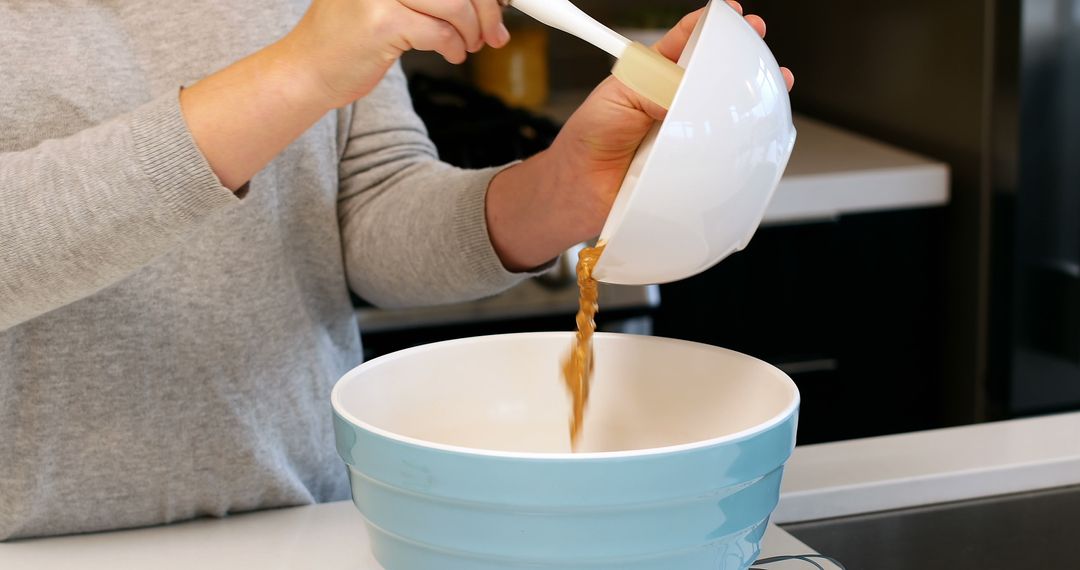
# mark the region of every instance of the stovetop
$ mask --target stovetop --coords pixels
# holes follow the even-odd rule
[[[843,561],[849,568],[873,570],[1004,570],[1033,569],[1072,570],[1080,568],[1080,486],[1049,490],[819,521],[784,525],[784,529],[821,552]]]
[[[409,79],[409,86],[414,108],[426,125],[430,138],[436,146],[442,161],[464,168],[482,168],[501,165],[531,156],[547,148],[558,134],[560,126],[547,118],[523,109],[509,107],[493,96],[485,94],[467,83],[417,73]]]

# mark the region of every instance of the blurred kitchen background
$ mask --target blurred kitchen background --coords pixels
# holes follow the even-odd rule
[[[797,381],[804,397],[799,442],[813,443],[995,420],[1080,408],[1080,0],[896,2],[746,0],[747,12],[763,15],[769,24],[768,41],[780,62],[796,71],[797,85],[793,97],[800,137],[790,168],[760,231],[748,248],[697,278],[657,287],[606,287],[601,294],[600,328],[687,339],[732,348],[777,364]],[[414,101],[445,161],[471,168],[502,164],[542,150],[590,88],[609,74],[608,56],[578,40],[511,16],[512,45],[501,51],[488,50],[457,68],[430,54],[409,54],[405,61]],[[471,304],[406,311],[380,311],[356,300],[368,357],[413,345],[456,337],[526,330],[571,330],[577,297],[569,263],[548,277],[529,282],[497,298]],[[579,5],[605,23],[646,41],[701,1],[580,0]]]

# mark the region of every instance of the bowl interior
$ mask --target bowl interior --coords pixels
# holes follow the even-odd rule
[[[561,378],[560,363],[568,351],[572,333],[537,333],[464,339],[414,348],[374,360],[349,373],[334,389],[333,407],[346,419],[366,429],[417,443],[488,451],[548,454],[570,452],[568,425],[570,401]],[[760,430],[789,416],[798,402],[798,393],[792,381],[778,369],[751,357],[711,346],[651,337],[597,334],[595,377],[580,451],[588,453],[632,451],[690,445]]]

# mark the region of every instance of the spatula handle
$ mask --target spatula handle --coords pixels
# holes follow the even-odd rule
[[[631,41],[589,16],[568,0],[510,0],[510,5],[544,24],[578,37],[618,58],[622,57],[623,53]]]

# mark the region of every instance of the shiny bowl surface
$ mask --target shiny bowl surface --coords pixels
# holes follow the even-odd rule
[[[795,384],[780,370],[748,356],[711,346],[654,337],[597,334],[596,375],[580,453],[570,453],[568,432],[569,400],[560,378],[559,363],[569,347],[572,333],[530,333],[463,339],[413,348],[373,360],[348,373],[335,387],[332,397],[338,450],[348,466],[354,502],[365,517],[376,557],[387,570],[591,569],[596,570],[744,570],[756,558],[769,516],[777,504],[783,467],[795,444],[799,397]]]
[[[655,126],[637,152],[600,237],[608,245],[593,274],[603,282],[632,285],[666,283],[696,275],[747,246],[760,223],[790,158],[796,136],[786,84],[773,54],[749,24],[725,2],[710,2],[679,63],[686,68],[684,79],[665,120]]]

